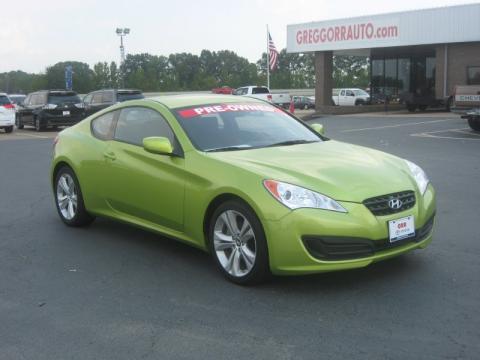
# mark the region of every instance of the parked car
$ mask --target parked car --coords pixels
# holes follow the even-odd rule
[[[272,94],[268,87],[262,86],[246,86],[242,87],[236,89],[232,94],[235,95],[243,96],[260,99],[262,100],[271,102],[284,108],[288,108],[290,104],[291,99],[289,94],[284,93],[276,94],[278,93]]]
[[[112,105],[121,102],[129,100],[143,99],[144,96],[141,90],[133,89],[103,89],[101,90],[95,91],[88,94],[84,97],[83,101],[85,108],[85,115],[88,116]]]
[[[8,94],[8,96],[14,105],[15,107],[15,109],[17,109],[19,105],[23,103],[26,97],[26,95],[22,94]]]
[[[65,90],[43,90],[28,94],[22,105],[19,105],[17,112],[17,126],[20,130],[26,125],[33,125],[37,131],[41,131],[49,127],[66,126],[75,124],[84,118],[84,105],[76,92]]]
[[[0,129],[4,129],[6,133],[10,133],[13,131],[15,123],[15,108],[13,103],[9,97],[4,93],[0,93]]]
[[[67,225],[75,227],[88,225],[98,216],[105,216],[177,239],[210,253],[219,270],[231,281],[244,284],[262,281],[271,273],[287,275],[304,274],[358,268],[428,246],[431,241],[436,210],[435,190],[420,167],[404,159],[375,150],[329,139],[323,136],[323,126],[316,124],[310,126],[283,110],[257,99],[224,95],[182,95],[159,97],[119,104],[104,110],[59,133],[54,146],[50,178],[59,218]]]
[[[232,93],[234,89],[228,86],[223,86],[221,87],[220,87],[212,89],[212,93],[217,94],[228,94],[228,95],[232,94]]]
[[[480,85],[466,85],[464,86],[456,86],[454,91],[453,102],[451,109],[452,112],[458,113],[462,115],[462,118],[467,119],[469,125],[472,129],[476,131],[480,131]]]
[[[315,107],[315,101],[311,97],[303,96],[293,96],[292,100],[293,100],[294,105],[295,109],[303,109],[305,110],[310,109],[314,109]]]
[[[340,89],[333,89],[332,94],[332,101],[334,105],[345,106],[354,106],[365,105],[370,104],[370,95],[365,91],[361,89],[355,88],[342,88]]]

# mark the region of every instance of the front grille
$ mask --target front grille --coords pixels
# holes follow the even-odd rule
[[[394,193],[371,198],[364,200],[363,203],[373,214],[377,216],[388,215],[396,213],[412,208],[415,204],[416,200],[415,197],[415,193],[412,191],[404,191],[402,192]],[[397,209],[390,208],[389,201],[393,199],[397,199],[401,201],[402,205]]]
[[[416,229],[415,236],[391,243],[388,238],[379,240],[373,240],[362,238],[354,238],[319,236],[303,236],[302,240],[309,253],[314,257],[320,260],[345,260],[363,258],[371,256],[377,252],[400,246],[413,242],[419,242],[423,240],[429,235],[432,230],[434,222],[434,215],[420,228]]]

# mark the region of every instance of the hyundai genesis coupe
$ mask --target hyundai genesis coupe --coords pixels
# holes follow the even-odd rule
[[[309,125],[281,109],[261,100],[224,95],[180,95],[129,101],[109,107],[62,131],[55,140],[51,177],[55,202],[61,221],[70,226],[86,226],[98,216],[122,221],[192,245],[211,253],[218,268],[229,280],[242,284],[258,283],[272,274],[283,275],[306,274],[364,267],[372,263],[426,247],[431,242],[435,212],[435,192],[425,172],[417,165],[407,160],[375,150],[329,139],[323,133],[323,128],[320,124]]]

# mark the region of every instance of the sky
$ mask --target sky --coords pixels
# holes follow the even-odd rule
[[[475,1],[455,0],[404,0],[398,1],[372,0],[344,0],[340,1],[324,0],[203,0],[199,1],[189,0],[84,0],[78,1],[40,0],[23,0],[16,3],[10,3],[9,10],[0,12],[0,45],[0,71],[21,70],[29,72],[44,72],[46,67],[60,61],[76,60],[92,64],[101,61],[119,61],[119,39],[115,32],[116,27],[127,27],[132,30],[125,40],[126,53],[146,53],[158,55],[168,55],[177,52],[189,52],[199,55],[203,48],[214,51],[226,49],[231,50],[253,62],[257,61],[266,49],[266,25],[269,25],[271,35],[278,50],[286,46],[286,26],[290,24],[433,7],[471,3]]]

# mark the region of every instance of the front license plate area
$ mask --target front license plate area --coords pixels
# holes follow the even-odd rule
[[[70,111],[63,111],[63,116],[70,116]]]
[[[414,217],[415,216],[411,215],[406,217],[394,220],[388,221],[389,233],[389,238],[390,244],[406,238],[415,237],[415,232]]]

